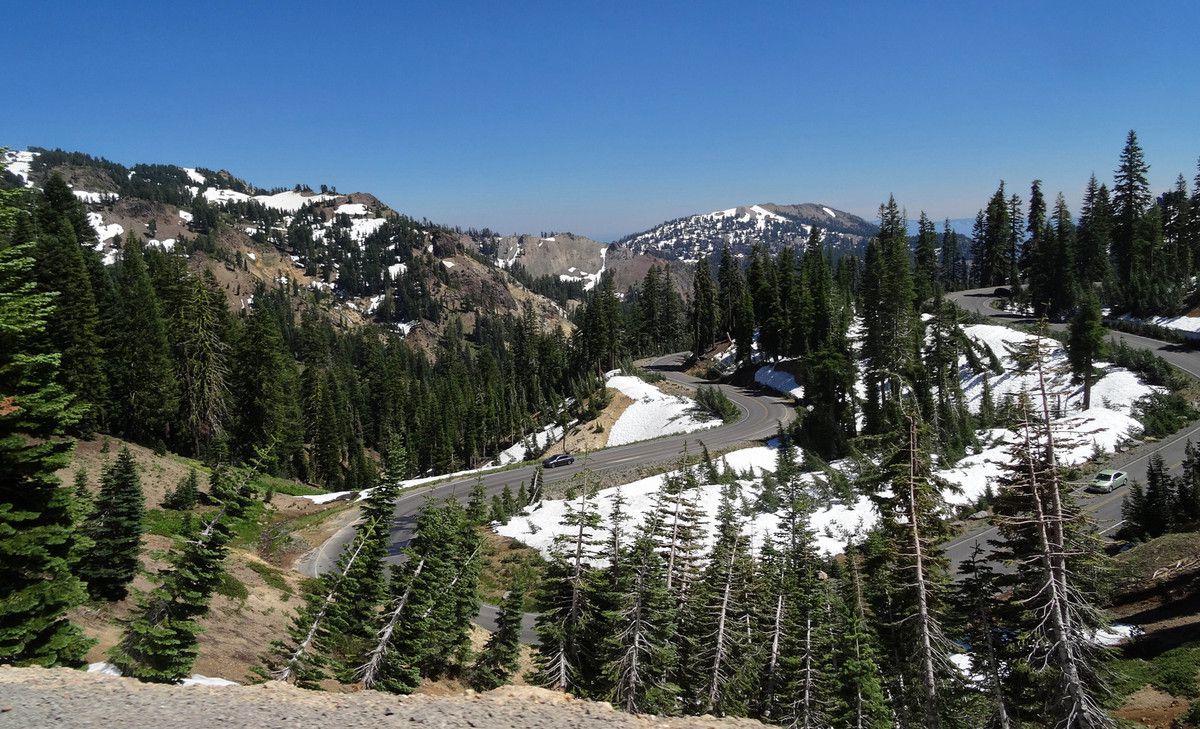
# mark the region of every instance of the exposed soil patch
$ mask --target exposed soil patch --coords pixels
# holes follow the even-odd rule
[[[1114,716],[1156,729],[1169,729],[1174,721],[1188,710],[1189,702],[1154,688],[1147,686],[1132,694],[1123,706],[1113,712]]]
[[[596,450],[606,447],[612,426],[632,403],[632,399],[615,389],[609,389],[610,401],[595,419],[576,426],[569,431],[566,437],[568,451],[578,454]],[[547,448],[547,454],[562,451],[561,439]]]

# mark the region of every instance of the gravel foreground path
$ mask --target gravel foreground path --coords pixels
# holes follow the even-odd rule
[[[453,727],[557,729],[636,729],[688,727],[719,729],[748,729],[766,726],[756,721],[694,717],[632,716],[615,710],[608,704],[575,700],[566,695],[529,687],[506,687],[484,694],[450,697],[413,696],[403,697],[370,691],[342,694],[308,691],[277,683],[240,687],[166,686],[63,669],[0,668],[0,729],[40,729],[54,727],[111,729],[330,729],[409,727]]]

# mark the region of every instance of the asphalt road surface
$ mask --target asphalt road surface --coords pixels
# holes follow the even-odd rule
[[[1145,483],[1149,458],[1155,454],[1161,455],[1169,471],[1179,471],[1188,439],[1200,442],[1200,424],[1193,423],[1181,431],[1160,441],[1148,443],[1109,459],[1105,466],[1125,471],[1131,478]],[[1132,347],[1150,350],[1172,365],[1200,379],[1200,353],[1187,347],[1111,330],[1109,338],[1124,342]],[[1077,503],[1093,517],[1104,534],[1121,525],[1121,505],[1129,486],[1124,486],[1109,494],[1089,494],[1080,485],[1074,492]],[[997,299],[994,288],[953,292],[946,297],[965,310],[988,317],[1000,323],[1036,323],[1028,317],[996,309],[991,304]],[[969,557],[977,542],[987,549],[987,540],[997,537],[996,528],[982,524],[968,530],[947,545],[947,554],[955,565]],[[1062,324],[1050,324],[1051,328],[1061,330],[1067,327]]]
[[[795,416],[791,403],[767,391],[726,385],[717,385],[741,411],[741,417],[733,423],[689,434],[675,435],[593,451],[586,455],[577,453],[574,465],[543,470],[543,484],[550,485],[565,482],[587,468],[599,476],[612,472],[624,472],[643,464],[669,463],[680,455],[685,445],[693,453],[700,453],[701,442],[713,451],[734,445],[763,440],[775,435],[781,422],[787,424]],[[501,493],[506,484],[515,489],[523,482],[530,483],[537,465],[528,466],[480,475],[470,475],[414,490],[397,498],[393,527],[390,560],[399,561],[402,550],[411,538],[416,516],[427,499],[466,498],[477,480],[481,480],[488,496]],[[345,546],[354,537],[353,527],[346,527],[326,542],[304,565],[303,571],[310,575],[320,574],[331,569]],[[666,380],[695,387],[709,382],[679,371],[686,353],[678,353],[643,362],[645,368],[662,374]],[[477,623],[490,630],[494,628],[497,609],[493,606],[483,604]],[[526,614],[522,642],[535,643],[536,638],[532,631],[532,614]]]

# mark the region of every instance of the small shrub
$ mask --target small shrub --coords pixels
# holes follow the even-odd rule
[[[1143,423],[1144,435],[1151,437],[1162,437],[1175,432],[1197,416],[1197,411],[1185,398],[1176,393],[1154,393],[1138,401],[1134,407],[1134,417]]]
[[[250,562],[246,565],[261,577],[266,585],[275,589],[287,596],[293,595],[293,590],[284,577],[281,571],[268,565],[256,562]]]
[[[242,582],[228,572],[223,572],[221,578],[220,582],[217,586],[215,592],[233,600],[244,601],[248,598],[249,594],[248,590]]]
[[[192,509],[197,504],[199,497],[198,475],[195,469],[191,469],[186,476],[182,478],[175,488],[167,493],[163,499],[162,506],[165,509],[184,511]]]
[[[729,423],[738,419],[740,411],[737,407],[719,387],[701,386],[697,391],[696,400],[699,405],[717,417],[721,418],[724,422]]]

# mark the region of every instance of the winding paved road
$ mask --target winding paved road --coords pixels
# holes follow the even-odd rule
[[[1145,482],[1150,456],[1157,453],[1162,456],[1169,471],[1178,471],[1182,463],[1186,445],[1189,439],[1200,443],[1200,423],[1192,423],[1183,430],[1160,441],[1149,443],[1113,457],[1104,465],[1126,471],[1134,479]],[[1200,352],[1184,346],[1111,330],[1110,337],[1136,348],[1150,350],[1172,365],[1195,377],[1200,378]],[[1081,486],[1074,491],[1077,502],[1094,517],[1102,532],[1108,532],[1121,524],[1121,505],[1128,488],[1124,486],[1112,493],[1099,495],[1087,493]],[[996,309],[991,304],[996,299],[994,287],[950,293],[947,298],[966,310],[995,320],[999,323],[1036,323],[1028,317]],[[987,548],[987,540],[997,537],[997,530],[984,524],[966,531],[947,546],[948,556],[955,565],[967,558],[977,542]],[[1051,329],[1066,330],[1066,324],[1051,324]]]
[[[624,472],[643,464],[666,464],[679,457],[685,445],[694,453],[699,453],[701,442],[713,450],[765,439],[775,435],[780,423],[786,424],[796,415],[789,402],[765,391],[726,385],[718,385],[741,411],[741,417],[734,423],[690,434],[675,435],[593,451],[585,458],[579,453],[574,465],[544,470],[543,475],[545,485],[563,483],[587,468],[598,475]],[[477,479],[481,479],[488,497],[501,493],[506,484],[516,488],[521,482],[530,482],[536,469],[535,464],[486,474],[465,476],[408,492],[397,499],[392,532],[391,561],[398,561],[402,550],[411,538],[416,515],[427,498],[467,497]],[[341,530],[304,563],[302,570],[311,576],[329,570],[354,534],[352,526]],[[680,368],[686,353],[677,353],[650,360],[642,365],[648,369],[661,373],[665,379],[684,385],[698,386],[709,382],[683,373]],[[477,622],[488,630],[494,628],[496,608],[484,604]],[[529,643],[537,642],[531,628],[532,616],[527,614],[522,639]]]

